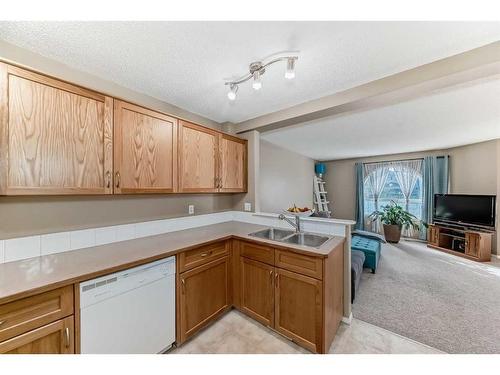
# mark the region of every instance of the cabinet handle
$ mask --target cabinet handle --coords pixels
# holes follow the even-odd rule
[[[275,286],[278,287],[279,281],[279,275],[276,271],[275,276]]]
[[[119,188],[120,186],[120,173],[118,172],[115,173],[116,183],[116,188]]]
[[[185,279],[181,279],[182,287],[183,295],[185,292]]]
[[[204,257],[212,255],[212,251],[207,251],[209,252],[205,252],[200,255],[202,257]]]
[[[70,346],[70,332],[69,327],[66,327],[65,330],[65,334],[66,348],[69,348]]]
[[[111,186],[111,175],[110,171],[107,171],[106,174],[106,180],[107,178],[106,187],[109,189]]]
[[[271,285],[273,281],[273,272],[271,269],[269,272],[270,280]]]

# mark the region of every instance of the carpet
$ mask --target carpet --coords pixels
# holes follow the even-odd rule
[[[500,261],[482,264],[427,248],[424,243],[403,241],[398,244],[382,244],[381,258],[376,274],[371,274],[369,270],[364,270],[359,290],[353,305],[353,317],[359,319],[449,353],[500,353]]]

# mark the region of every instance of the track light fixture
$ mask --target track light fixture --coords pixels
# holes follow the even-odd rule
[[[260,61],[251,63],[249,67],[249,73],[246,74],[238,79],[226,82],[225,85],[229,85],[229,91],[227,94],[229,100],[234,101],[236,98],[236,94],[238,90],[238,85],[247,81],[253,78],[252,86],[254,90],[260,90],[262,87],[262,76],[265,72],[267,67],[280,61],[286,61],[286,65],[285,78],[290,80],[295,78],[295,65],[298,55],[294,54],[276,57],[266,62],[262,62]]]

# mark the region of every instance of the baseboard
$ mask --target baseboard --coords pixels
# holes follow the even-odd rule
[[[350,317],[342,317],[342,322],[346,324],[351,325],[353,317],[352,312],[351,312],[349,316]]]
[[[500,259],[500,255],[496,254],[491,254],[491,258],[492,257],[499,259]]]

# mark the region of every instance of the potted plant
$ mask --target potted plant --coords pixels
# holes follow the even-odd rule
[[[401,236],[402,227],[411,227],[415,229],[419,228],[418,219],[395,202],[391,200],[391,203],[383,207],[382,206],[382,211],[374,211],[369,217],[374,221],[380,218],[383,225],[385,240],[391,243],[398,243]]]

